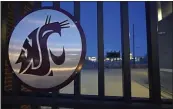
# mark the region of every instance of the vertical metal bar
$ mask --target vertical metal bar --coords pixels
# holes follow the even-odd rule
[[[123,82],[123,94],[125,102],[130,102],[131,98],[131,81],[130,66],[130,52],[129,37],[129,21],[128,16],[129,18],[128,13],[128,2],[122,1],[124,2],[120,2],[120,6],[121,20],[121,35],[122,51],[122,66]]]
[[[21,89],[21,85],[19,80],[15,74],[16,73],[12,72],[12,88],[13,96],[18,96],[20,93]],[[20,10],[21,12],[20,7],[21,7],[19,2],[12,2],[13,7],[14,11],[14,14],[15,26],[19,20],[20,16]],[[13,105],[13,109],[20,109],[20,105]]]
[[[99,97],[103,98],[104,96],[104,92],[105,94],[104,89],[104,43],[103,39],[104,41],[103,36],[103,3],[104,2],[100,1],[98,2],[97,3],[97,32],[98,36],[97,34],[98,46],[98,93]]]
[[[41,2],[39,1],[35,1],[33,6],[33,10],[35,10],[41,8]],[[31,103],[31,109],[40,109],[41,107],[37,105],[32,105]],[[32,94],[34,95],[32,96],[35,96],[41,92],[36,92]]]
[[[172,86],[173,84],[173,58],[172,60]],[[172,59],[173,57],[173,37],[172,38]],[[173,13],[173,0],[172,2],[172,15]],[[173,104],[173,93],[172,95],[172,106]],[[173,21],[171,25],[172,25],[172,29],[173,27]],[[173,92],[173,86],[172,88],[172,94]],[[173,35],[173,31],[172,34]],[[172,16],[172,18],[173,18],[173,17]]]
[[[20,93],[21,89],[20,81],[19,80],[13,71],[12,74],[13,72],[12,76],[13,74],[12,86],[12,90],[14,95],[18,95]],[[14,15],[15,25],[17,23],[20,17],[20,12],[19,14],[20,10],[20,6],[19,2],[12,2],[13,7],[14,11]]]
[[[60,7],[60,1],[53,1],[53,6],[55,9],[59,9]]]
[[[74,94],[78,99],[80,95],[81,85],[81,74],[82,73],[78,72],[75,79],[74,80]],[[74,15],[77,21],[79,22],[80,20],[80,2],[79,1],[75,1],[74,4]]]
[[[173,58],[172,60],[172,86],[173,84]],[[172,39],[172,59],[173,57],[173,37]],[[172,15],[173,13],[173,0],[172,2]],[[173,93],[172,95],[172,106],[173,104]],[[171,25],[172,25],[172,29],[173,27],[173,21]],[[173,86],[172,88],[172,94],[173,92]],[[173,17],[172,16],[172,18],[173,18]],[[172,34],[173,36],[173,33]]]
[[[135,38],[134,27],[134,23],[133,26],[133,63],[135,69]]]
[[[157,28],[157,21],[158,23],[157,14],[157,6],[156,2],[145,2],[146,14],[146,19],[147,35],[147,40],[148,56],[148,69],[149,75],[148,73],[149,79],[149,91],[150,99],[153,103],[160,104],[161,100],[161,95],[160,90],[161,92],[160,85],[160,77],[159,62],[158,49],[158,45]]]
[[[60,7],[60,1],[53,1],[53,6],[55,9],[59,9]],[[52,95],[53,99],[57,97],[58,97],[59,93],[59,90],[54,90],[52,93]],[[52,105],[52,109],[58,109],[60,108],[56,105]]]
[[[58,98],[59,93],[59,90],[55,90],[52,92],[52,96],[54,100],[57,96]],[[55,104],[56,105],[52,105],[52,109],[59,109],[59,107]]]
[[[172,86],[173,84],[173,58],[172,60]],[[173,57],[173,37],[172,38],[172,59]],[[173,0],[172,2],[172,15],[173,13]],[[173,104],[173,93],[172,95],[172,106]],[[170,28],[173,28],[173,22],[171,22],[172,24],[171,23],[172,27]],[[172,94],[173,92],[173,86],[172,88]],[[172,34],[173,35],[173,31]],[[173,17],[172,16],[172,18],[173,18]]]

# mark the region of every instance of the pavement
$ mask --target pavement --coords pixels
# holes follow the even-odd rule
[[[147,69],[131,69],[131,89],[132,97],[140,97],[149,98],[148,78],[148,76]],[[108,96],[121,96],[123,95],[122,80],[122,70],[120,69],[105,69],[105,95]],[[86,69],[81,72],[81,94],[88,95],[98,95],[98,73],[97,69],[88,70]],[[161,78],[161,90],[162,88],[161,95],[161,96],[164,100],[164,98],[171,99],[172,97],[172,89],[173,83],[171,82],[173,76],[171,76],[173,73],[167,72],[160,72]],[[60,90],[60,93],[64,93],[73,94],[74,92],[74,82],[71,82],[69,85]]]
[[[169,71],[161,70],[160,71],[160,76],[161,90],[161,94],[162,98],[166,98],[171,99],[173,95],[172,96],[173,89],[172,91],[173,85],[173,73]],[[148,73],[147,69],[135,69],[131,71],[132,80],[133,80],[141,85],[142,85],[147,88],[149,88],[148,83]]]
[[[132,97],[140,97],[149,98],[148,76],[147,70],[148,69],[131,69],[131,89]],[[105,96],[123,96],[122,79],[122,70],[120,69],[105,69]],[[93,70],[83,70],[81,73],[81,94],[88,95],[98,95],[98,73],[97,69]],[[162,99],[172,99],[173,96],[171,95],[172,90],[173,82],[171,82],[173,78],[172,72],[164,70],[162,70],[160,71],[161,79],[161,95]],[[59,91],[62,93],[74,94],[74,81],[68,85]],[[45,106],[44,106],[40,108],[43,109],[51,109],[51,107]],[[66,108],[59,108],[62,109],[68,109]]]

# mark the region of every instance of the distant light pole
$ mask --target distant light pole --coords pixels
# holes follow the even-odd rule
[[[134,23],[133,26],[133,64],[135,68],[135,41],[134,28]]]

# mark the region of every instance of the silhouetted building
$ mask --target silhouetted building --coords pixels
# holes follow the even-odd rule
[[[160,68],[168,69],[172,69],[173,51],[173,2],[169,1],[171,2],[158,2],[158,16],[159,20],[158,25],[158,40],[159,50],[159,54]]]

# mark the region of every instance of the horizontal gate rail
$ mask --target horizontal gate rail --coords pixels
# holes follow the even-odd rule
[[[123,97],[121,96],[106,96],[105,95],[104,100],[110,101],[114,101],[116,102],[120,101],[124,101]],[[80,95],[80,99],[87,100],[100,100],[100,97],[96,95]],[[131,97],[131,101],[134,102],[146,103],[150,103],[152,102],[148,99],[150,98],[143,98],[135,97]],[[38,94],[34,96],[37,97],[42,98],[47,98],[51,99],[52,98],[52,94],[50,93],[36,93]],[[63,98],[76,99],[76,98],[74,94],[59,94],[57,98]],[[20,96],[25,97],[30,97],[32,96],[34,92],[22,92],[21,91]],[[162,99],[161,103],[166,104],[172,104],[172,100],[170,99]],[[7,93],[9,94],[5,94],[4,98],[12,96],[12,93]],[[40,105],[41,103],[43,101],[40,101]],[[13,97],[10,98],[13,99]]]
[[[36,105],[49,106],[54,104],[54,105],[58,104],[59,107],[74,108],[86,108],[93,109],[91,108],[97,109],[95,108],[102,109],[100,108],[109,109],[115,109],[115,106],[118,109],[162,109],[161,106],[155,104],[147,103],[141,102],[143,103],[137,102],[133,102],[129,104],[128,104],[123,101],[111,101],[103,100],[105,101],[95,100],[90,100],[82,99],[78,100],[70,97],[70,98],[61,97],[53,99],[52,98],[42,97],[26,97],[22,96],[14,97],[7,97],[7,96],[2,98],[4,105],[13,104],[32,104]],[[162,106],[167,106],[166,104]]]
[[[112,101],[110,100],[117,101],[122,101],[124,100],[122,96],[106,96],[105,95],[104,100],[108,100]],[[83,99],[95,100],[99,100],[100,98],[96,95],[80,95],[80,98]],[[131,97],[131,100],[135,102],[152,102],[148,99],[150,98]],[[36,97],[46,97],[50,98],[52,97],[52,93],[47,93],[44,92],[40,93],[36,93],[38,94],[34,96]],[[75,95],[73,94],[66,94],[60,93],[58,96],[58,97],[71,98],[75,97]],[[20,96],[32,96],[34,93],[35,92],[20,92]],[[167,104],[171,104],[172,100],[170,99],[162,99],[161,102]],[[12,92],[4,92],[4,97],[7,97],[12,96]]]

